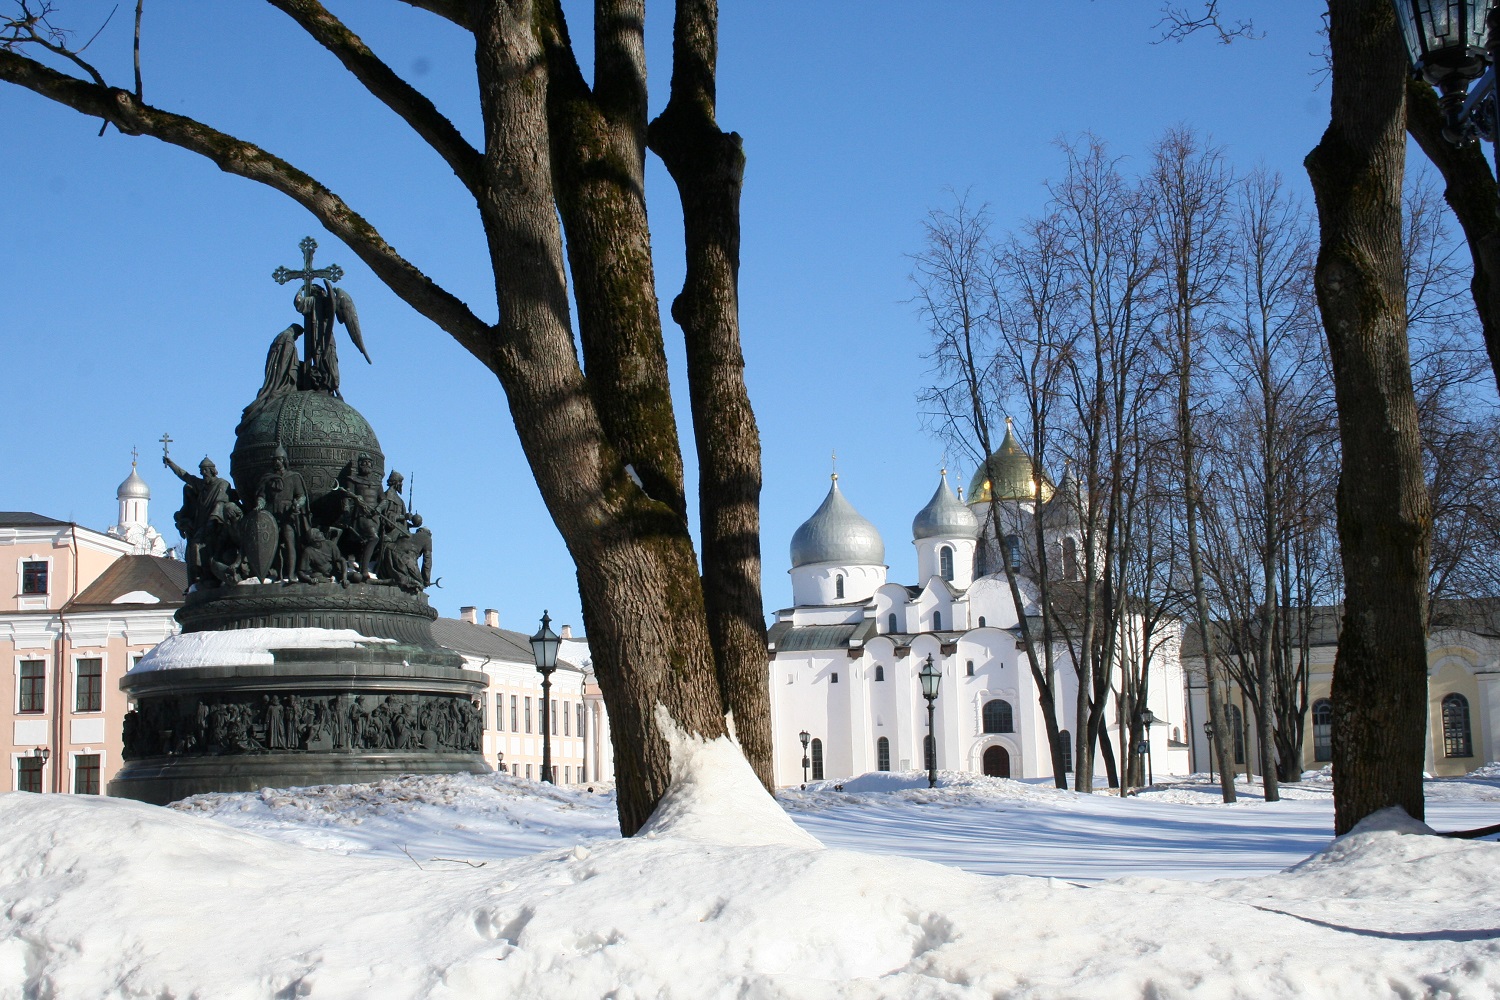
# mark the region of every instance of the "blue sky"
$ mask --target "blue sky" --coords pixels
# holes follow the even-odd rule
[[[1237,0],[1230,13],[1253,18],[1263,37],[1223,47],[1207,36],[1157,45],[1158,0],[1050,0],[1046,3],[724,0],[721,13],[720,124],[743,134],[748,160],[743,204],[742,321],[749,384],[764,443],[763,545],[766,608],[789,604],[787,547],[793,530],[822,502],[835,449],[844,493],[884,534],[892,579],[913,582],[910,520],[931,495],[944,448],[924,427],[915,394],[926,381],[926,335],[910,301],[909,260],[929,209],[951,203],[951,188],[988,204],[1002,227],[1038,210],[1061,163],[1055,139],[1091,130],[1138,164],[1162,129],[1182,122],[1212,135],[1240,170],[1265,164],[1306,196],[1302,159],[1327,125],[1318,4],[1312,0]],[[572,564],[529,476],[497,381],[446,336],[387,292],[353,255],[289,200],[157,140],[98,134],[98,123],[16,88],[0,85],[0,171],[7,197],[0,223],[0,265],[8,283],[0,319],[11,400],[7,429],[0,437],[0,507],[34,511],[102,528],[114,520],[113,492],[139,446],[155,522],[172,541],[177,481],[160,466],[158,437],[170,431],[180,463],[210,454],[226,468],[235,422],[258,387],[269,340],[293,318],[289,292],[269,280],[276,265],[298,263],[297,240],[315,235],[321,261],[343,265],[375,364],[344,351],[344,396],[371,420],[392,466],[415,477],[416,506],[436,533],[437,608],[452,616],[462,604],[499,608],[503,625],[531,632],[544,607],[561,623],[581,621]],[[316,175],[370,219],[398,250],[486,318],[495,317],[491,275],[472,205],[445,167],[283,15],[261,2],[162,0],[147,4],[142,53],[146,100],[256,142]],[[460,31],[398,2],[329,3],[390,65],[421,87],[471,138],[478,133],[472,53]],[[677,196],[663,168],[651,161],[648,194],[663,315],[683,274]],[[130,5],[125,3],[88,51],[113,83],[129,86]],[[666,101],[671,7],[659,0],[647,12],[654,111]],[[68,0],[61,17],[87,38],[114,4]],[[574,39],[588,40],[587,5],[569,4]],[[678,333],[668,320],[667,341],[680,377]],[[686,390],[677,384],[686,444]]]

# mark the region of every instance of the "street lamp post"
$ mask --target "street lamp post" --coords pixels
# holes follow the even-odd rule
[[[550,617],[544,609],[539,632],[530,638],[536,669],[542,677],[541,721],[543,744],[542,779],[555,784],[551,763],[550,740],[550,676],[557,668],[557,659],[560,637],[550,629]]]
[[[1146,761],[1148,769],[1148,785],[1154,785],[1154,770],[1151,758],[1150,729],[1156,720],[1153,712],[1143,705],[1136,714],[1142,730],[1142,741],[1139,748]]]
[[[941,679],[941,670],[934,665],[931,654],[928,654],[925,664],[919,672],[922,695],[927,702],[928,727],[927,748],[930,752],[927,762],[928,766],[929,788],[935,787],[937,757],[934,730],[934,704],[938,695]]]
[[[1210,779],[1209,783],[1213,785],[1214,777],[1214,763],[1213,750],[1214,728],[1212,721],[1206,721],[1203,725],[1203,729],[1207,743],[1208,760],[1210,765]]]
[[[808,780],[808,770],[810,762],[808,755],[808,748],[810,740],[810,735],[805,729],[799,733],[799,737],[803,751],[801,765],[804,773],[803,778],[804,786]]]
[[[1439,91],[1439,105],[1444,117],[1444,138],[1458,147],[1482,138],[1494,144],[1500,132],[1500,107],[1497,103],[1495,67],[1500,44],[1500,9],[1492,5],[1494,0],[1393,0],[1413,70]]]

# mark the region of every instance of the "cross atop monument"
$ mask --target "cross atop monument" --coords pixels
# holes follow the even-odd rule
[[[163,454],[164,458],[169,457],[169,446],[173,440],[168,433],[164,433],[160,439],[159,439],[163,446]]]
[[[314,269],[312,265],[317,243],[311,236],[306,236],[298,243],[303,255],[303,266],[299,271],[282,266],[276,268],[271,277],[280,285],[300,278],[304,284],[304,290],[310,291],[313,280],[321,278],[331,281],[340,281],[344,273],[341,267],[335,264],[322,268]]]

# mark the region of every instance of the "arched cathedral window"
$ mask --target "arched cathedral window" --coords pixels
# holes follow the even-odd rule
[[[883,682],[885,679],[883,667],[882,665],[877,664],[874,669],[874,675],[873,680],[876,682]]]
[[[823,744],[821,740],[814,738],[811,743],[811,776],[813,780],[822,780],[824,776],[824,767]]]
[[[940,562],[940,574],[943,579],[950,582],[954,580],[954,553],[952,548],[948,546],[943,546],[940,550],[939,554]]]
[[[1332,727],[1333,717],[1331,701],[1327,697],[1313,702],[1312,711],[1314,758],[1315,762],[1327,762],[1332,760]]]
[[[982,712],[983,731],[987,734],[1000,733],[1014,733],[1012,708],[1007,701],[996,699],[985,703]]]
[[[943,627],[942,622],[942,615],[940,611],[934,611],[933,616],[933,631],[941,631]]]
[[[888,614],[888,626],[887,631],[890,633],[895,633],[899,631],[897,623],[897,616],[893,613]]]
[[[1074,581],[1078,579],[1077,542],[1071,537],[1064,537],[1062,544],[1063,568],[1065,579],[1069,581]]]
[[[889,738],[881,737],[877,741],[877,770],[887,772],[891,770]]]
[[[835,581],[835,599],[843,599],[845,595],[844,576],[838,575]]]
[[[1006,556],[1010,569],[1019,570],[1021,566],[1021,545],[1019,536],[1012,534],[1006,536],[1005,541]]]

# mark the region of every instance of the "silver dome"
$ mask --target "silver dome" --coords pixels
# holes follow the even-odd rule
[[[912,527],[913,540],[919,540],[936,537],[973,539],[978,537],[980,527],[977,519],[967,505],[959,501],[949,487],[944,470],[937,489],[929,502],[915,517]]]
[[[885,555],[883,541],[875,526],[856,511],[843,496],[835,476],[829,493],[820,507],[793,535],[790,547],[792,568],[817,563],[837,563],[847,565],[883,565]]]
[[[133,463],[131,472],[128,478],[120,484],[117,490],[117,500],[138,499],[149,500],[151,495],[148,485],[139,476]]]

